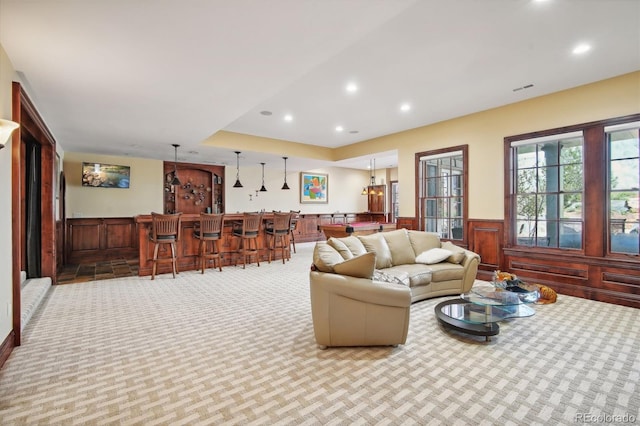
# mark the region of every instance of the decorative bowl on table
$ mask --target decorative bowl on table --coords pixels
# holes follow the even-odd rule
[[[512,292],[517,294],[522,303],[534,303],[538,300],[540,295],[538,287],[526,283],[518,278],[513,274],[499,273],[494,275],[494,279],[492,283],[497,289]]]

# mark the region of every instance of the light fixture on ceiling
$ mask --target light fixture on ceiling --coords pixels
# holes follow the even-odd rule
[[[177,148],[181,145],[175,144],[171,144],[174,148],[175,155],[174,156],[174,171],[173,178],[170,184],[173,186],[177,186],[181,185],[181,183],[177,175]]]
[[[350,93],[354,93],[358,91],[358,86],[354,83],[349,83],[345,88],[346,91]]]
[[[572,50],[572,52],[573,54],[578,55],[583,54],[590,50],[591,48],[590,44],[582,43],[578,45]]]
[[[262,185],[259,191],[262,192],[267,192],[267,190],[264,184],[264,169],[265,163],[263,162],[261,163],[260,163],[262,167]]]
[[[291,122],[293,120],[293,116],[290,114],[286,114],[284,117],[284,121],[289,122]]]
[[[290,189],[288,185],[286,180],[287,176],[286,162],[288,158],[288,157],[284,156],[286,157],[282,157],[284,160],[284,183],[281,189],[284,190],[288,190]]]
[[[335,130],[338,132],[342,132],[344,130],[343,126],[337,125],[339,126],[336,126]]]
[[[237,157],[237,166],[236,181],[234,185],[232,186],[235,188],[242,188],[243,186],[240,181],[239,178],[239,156],[241,152],[237,151],[235,151],[235,153]]]
[[[19,127],[19,124],[10,120],[0,119],[0,149],[4,148],[4,146],[9,140],[13,131]]]

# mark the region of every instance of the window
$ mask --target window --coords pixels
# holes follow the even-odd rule
[[[418,200],[416,204],[418,211],[419,225],[421,230],[438,233],[442,239],[464,240],[467,211],[466,201],[467,175],[467,154],[468,146],[465,145],[441,150],[424,152],[416,154],[416,162],[418,181],[417,193]]]
[[[515,198],[515,225],[517,245],[578,249],[582,249],[583,209],[583,140],[582,131],[569,134],[555,135],[545,137],[518,141],[511,144],[514,165],[513,172]]]
[[[632,115],[505,138],[505,192],[508,197],[505,204],[505,227],[507,244],[514,247],[530,247],[536,249],[568,250],[576,254],[594,257],[638,258],[640,254],[640,215],[639,210],[640,188],[640,114]]]
[[[398,181],[391,181],[391,222],[396,224],[399,214],[399,186]]]
[[[607,143],[608,157],[608,214],[610,251],[615,253],[640,254],[640,215],[639,210],[640,188],[640,122],[633,122],[621,125],[606,127],[605,131]]]

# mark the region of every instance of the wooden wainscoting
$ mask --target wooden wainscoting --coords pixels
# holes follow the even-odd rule
[[[481,258],[481,262],[478,269],[478,279],[491,280],[494,270],[502,270],[503,261],[502,256],[504,232],[504,224],[502,220],[480,220],[472,219],[468,221],[468,249],[479,254]]]
[[[398,229],[405,228],[409,230],[417,230],[418,228],[418,223],[416,218],[414,217],[398,217],[396,221]]]
[[[73,264],[103,261],[123,258],[135,260],[138,256],[138,238],[134,218],[74,218],[66,220],[66,263]]]

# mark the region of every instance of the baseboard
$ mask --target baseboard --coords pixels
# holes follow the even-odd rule
[[[13,329],[11,331],[4,341],[0,347],[0,370],[4,365],[4,364],[10,355],[14,347],[15,337],[15,333]]]

